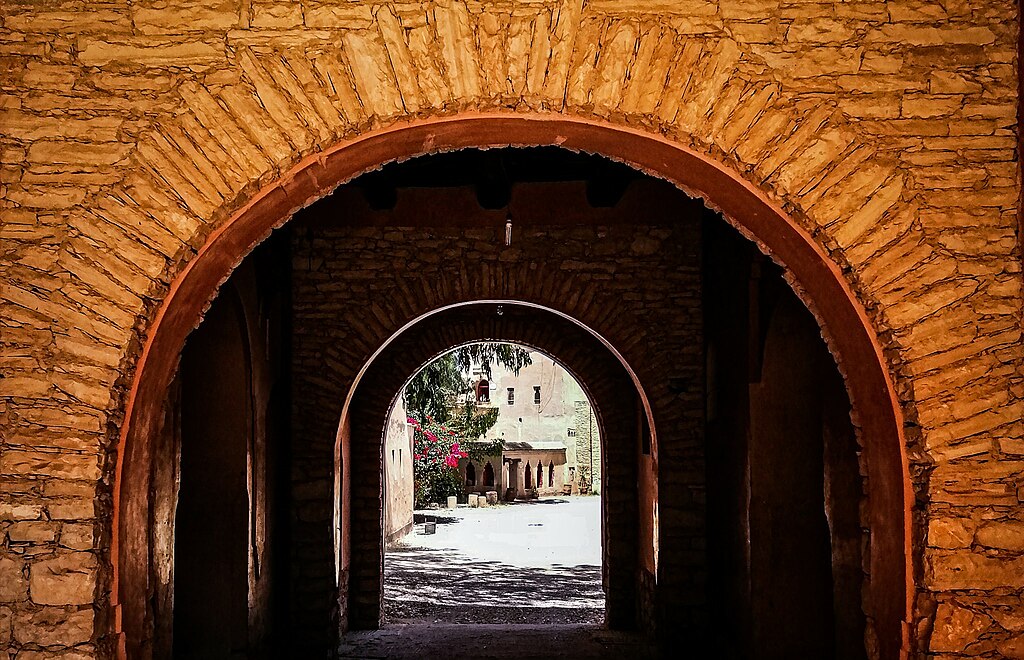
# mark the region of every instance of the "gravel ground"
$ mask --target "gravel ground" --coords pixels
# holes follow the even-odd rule
[[[595,497],[570,497],[482,509],[460,509],[423,512],[436,520],[436,534],[424,534],[422,524],[385,554],[385,625],[379,630],[350,632],[341,639],[338,656],[345,659],[530,660],[569,658],[576,660],[640,660],[660,657],[653,644],[638,633],[603,630],[604,596],[601,584],[600,499]]]
[[[514,624],[519,625],[563,624],[603,624],[604,598],[601,582],[600,524],[600,499],[595,497],[570,497],[478,509],[463,508],[421,512],[436,521],[436,534],[425,534],[422,523],[386,553],[384,611],[386,623]]]

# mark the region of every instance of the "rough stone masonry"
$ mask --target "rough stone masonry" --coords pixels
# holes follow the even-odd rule
[[[172,282],[192,261],[203,244],[258,192],[305,158],[341,141],[411,118],[491,111],[603,121],[661,136],[720,162],[779,205],[808,231],[847,278],[877,333],[906,421],[904,454],[913,489],[911,548],[914,598],[906,651],[916,657],[1024,657],[1024,451],[1021,310],[1017,96],[1019,6],[1010,0],[562,0],[377,3],[348,0],[176,2],[157,0],[79,2],[6,0],[0,15],[0,637],[0,658],[90,658],[110,651],[100,643],[111,627],[112,533],[118,440],[141,346]]]

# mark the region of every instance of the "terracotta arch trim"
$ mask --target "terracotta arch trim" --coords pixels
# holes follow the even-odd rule
[[[150,326],[128,398],[119,446],[115,478],[112,550],[112,627],[125,654],[141,643],[148,564],[146,548],[148,467],[147,436],[157,426],[165,391],[188,333],[198,324],[204,308],[240,260],[274,228],[284,223],[296,210],[320,198],[345,181],[389,162],[447,150],[515,146],[556,146],[603,155],[665,179],[705,199],[739,227],[757,239],[791,273],[827,333],[846,380],[861,429],[868,469],[871,539],[871,608],[883,658],[907,655],[912,593],[910,517],[911,492],[903,440],[902,416],[893,384],[872,324],[839,269],[796,221],[762,192],[723,165],[661,136],[600,121],[567,118],[556,114],[468,113],[451,116],[398,123],[343,141],[325,151],[302,160],[276,182],[264,188],[217,229],[175,279]]]

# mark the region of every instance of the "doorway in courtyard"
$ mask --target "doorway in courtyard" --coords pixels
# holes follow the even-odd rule
[[[583,388],[564,367],[545,354],[517,344],[481,342],[463,345],[439,356],[415,373],[395,399],[384,438],[384,618],[387,623],[603,624],[604,592],[602,577],[600,422]]]
[[[402,569],[442,592],[451,587],[433,569],[440,560],[430,543],[496,515],[523,516],[509,534],[512,548],[533,541],[559,507],[579,507],[598,534],[600,553],[561,575],[567,580],[585,572],[604,613],[579,618],[615,630],[639,630],[667,645],[685,637],[689,648],[714,648],[719,657],[864,657],[871,626],[860,597],[865,574],[862,467],[846,387],[814,318],[788,284],[783,271],[714,212],[670,184],[606,159],[552,148],[467,150],[417,158],[360,176],[298,213],[236,267],[185,346],[153,444],[150,515],[152,644],[157,653],[207,658],[336,650],[345,630],[376,629],[389,620],[438,619],[399,594],[389,599],[388,569],[403,566],[399,552],[384,554],[388,542],[412,548]],[[417,441],[442,433],[438,420],[393,405],[409,379],[410,365],[426,365],[448,351],[480,342],[513,342],[564,366],[585,386],[601,457],[600,486],[579,461],[560,463],[556,447],[534,446],[515,414],[501,451],[485,457],[448,445],[459,488],[422,499],[424,522],[410,526],[398,497],[416,499],[415,482],[391,480],[417,460]],[[514,573],[505,557],[491,555],[479,566],[454,567],[460,581],[495,582],[494,601],[506,592],[549,602],[564,598],[554,579]],[[506,383],[469,365],[466,376],[473,408],[544,405],[545,383]],[[509,623],[522,613],[468,607],[448,616],[470,623]],[[579,422],[560,430],[563,450],[584,432]]]

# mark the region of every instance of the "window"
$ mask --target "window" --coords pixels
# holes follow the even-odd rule
[[[533,391],[534,389],[534,404],[538,406],[541,402],[541,386],[534,386]]]
[[[484,403],[489,402],[489,383],[487,379],[482,379],[477,383],[476,390],[476,394],[477,402]]]
[[[567,437],[576,437],[576,429],[571,427],[567,429]]]
[[[507,401],[508,405],[514,405],[515,399],[515,393],[514,388],[509,387],[511,388],[507,388]]]
[[[487,462],[484,467],[483,478],[485,488],[486,487],[492,487],[495,485],[494,480],[494,471],[492,466],[490,462]]]
[[[475,467],[472,463],[468,463],[466,467],[466,484],[469,486],[475,486],[476,482],[476,472]]]
[[[548,486],[553,488],[554,482],[554,466],[553,462],[549,462],[548,471]]]

